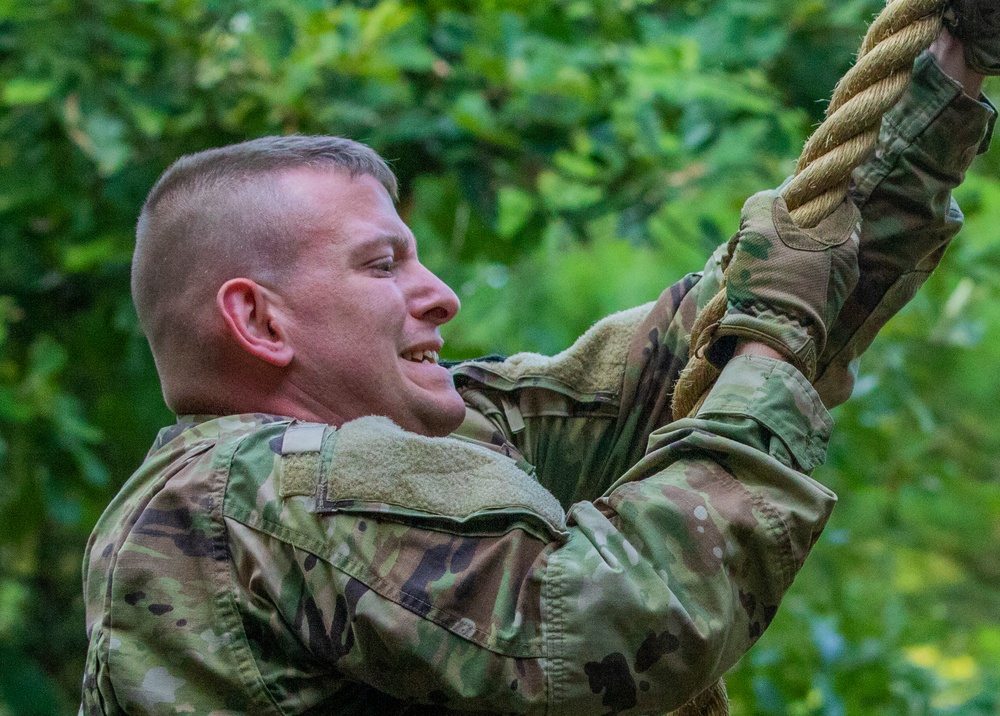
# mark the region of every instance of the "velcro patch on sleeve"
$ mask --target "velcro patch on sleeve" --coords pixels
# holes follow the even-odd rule
[[[387,418],[370,416],[345,423],[337,432],[337,441],[326,475],[326,494],[319,497],[324,507],[334,507],[338,501],[357,501],[392,505],[433,515],[461,520],[476,514],[493,511],[514,511],[530,513],[541,519],[556,535],[565,532],[565,513],[556,498],[531,476],[520,469],[513,460],[494,451],[454,438],[432,438],[404,431]]]
[[[286,430],[282,443],[281,474],[279,494],[282,498],[292,496],[314,496],[319,483],[321,467],[320,451],[327,426],[323,424],[305,423],[292,423]]]

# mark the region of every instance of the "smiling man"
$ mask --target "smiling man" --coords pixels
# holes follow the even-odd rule
[[[455,294],[419,262],[415,239],[395,210],[396,180],[384,161],[364,145],[334,137],[270,137],[183,157],[152,188],[139,219],[132,294],[177,425],[166,428],[94,529],[84,567],[89,644],[82,714],[439,714],[455,712],[564,714],[655,713],[678,707],[711,685],[760,637],[824,525],[836,497],[806,474],[824,458],[831,423],[820,397],[833,405],[851,391],[848,365],[932,269],[962,220],[948,193],[988,137],[993,112],[942,72],[963,48],[946,35],[935,52],[920,59],[911,89],[885,122],[881,151],[855,175],[864,222],[859,237],[858,210],[848,201],[813,231],[795,228],[776,192],[761,193],[745,205],[729,289],[730,308],[710,353],[724,370],[695,418],[675,420],[668,410],[673,387],[688,358],[687,338],[693,318],[719,285],[719,258],[670,287],[653,303],[603,319],[563,353],[439,365],[440,329],[460,308]],[[961,77],[972,92],[982,78],[972,72]]]
[[[293,206],[301,206],[308,219],[302,223],[300,258],[294,269],[293,291],[266,288],[244,276],[224,282],[217,296],[218,315],[235,341],[234,347],[280,369],[280,379],[267,378],[259,387],[272,389],[263,405],[244,393],[242,404],[229,405],[233,412],[263,411],[337,425],[369,414],[391,416],[404,429],[427,435],[447,435],[462,422],[466,407],[455,390],[450,373],[437,362],[442,343],[438,328],[456,315],[460,304],[454,292],[419,262],[415,238],[398,215],[388,190],[373,176],[306,168],[289,170],[275,179],[277,191]]]
[[[140,321],[150,340],[168,407],[178,414],[231,414],[263,412],[337,425],[365,415],[390,415],[403,428],[426,435],[446,435],[460,424],[466,410],[448,371],[436,364],[442,342],[438,328],[458,312],[458,296],[418,261],[415,239],[395,210],[396,179],[380,157],[364,146],[341,138],[269,138],[187,157],[177,161],[152,190],[139,221],[133,275],[133,293]]]

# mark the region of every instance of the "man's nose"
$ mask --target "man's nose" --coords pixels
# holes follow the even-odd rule
[[[460,300],[453,290],[432,272],[420,263],[419,268],[419,274],[411,300],[411,311],[415,317],[441,325],[453,319],[460,308]]]

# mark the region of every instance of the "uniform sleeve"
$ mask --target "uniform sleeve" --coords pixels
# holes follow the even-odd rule
[[[704,274],[690,274],[664,291],[657,301],[601,319],[564,352],[552,357],[529,353],[518,354],[501,361],[468,361],[453,369],[456,385],[469,406],[468,418],[458,433],[519,459],[536,472],[538,480],[567,507],[578,500],[594,500],[642,457],[651,432],[671,422],[670,403],[674,384],[689,358],[688,337],[696,314],[718,288],[717,256],[711,258]]]
[[[860,259],[861,280],[843,308],[840,316],[830,332],[827,349],[821,357],[816,386],[828,407],[840,404],[851,395],[856,369],[851,365],[866,350],[883,324],[911,299],[938,263],[963,222],[963,216],[952,195],[975,156],[989,147],[997,112],[985,97],[975,100],[964,94],[960,84],[943,73],[928,52],[917,59],[909,89],[883,120],[878,147],[872,158],[854,172],[852,195],[863,213]]]
[[[328,434],[312,465],[318,467],[318,484],[311,488],[301,471],[314,469],[297,456],[295,472],[276,472],[258,485],[249,468],[269,456],[235,453],[226,508],[229,542],[245,627],[265,682],[304,709],[334,699],[344,704],[363,688],[390,698],[452,710],[573,715],[661,712],[685,702],[723,674],[760,636],[827,518],[835,497],[803,473],[823,458],[830,427],[828,415],[806,380],[785,362],[742,356],[731,361],[698,416],[655,429],[642,457],[599,500],[573,504],[563,520],[515,483],[500,491],[485,470],[469,462],[453,470],[446,461],[415,477],[400,472],[379,489],[380,471],[337,469],[348,427]],[[376,451],[396,464],[410,465],[406,452],[381,442]],[[478,507],[467,505],[470,494],[482,502]]]

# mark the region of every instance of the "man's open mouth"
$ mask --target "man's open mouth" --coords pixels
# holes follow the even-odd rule
[[[401,357],[412,362],[437,364],[439,360],[439,356],[438,352],[430,350],[414,350],[410,351],[406,351],[401,354]]]

